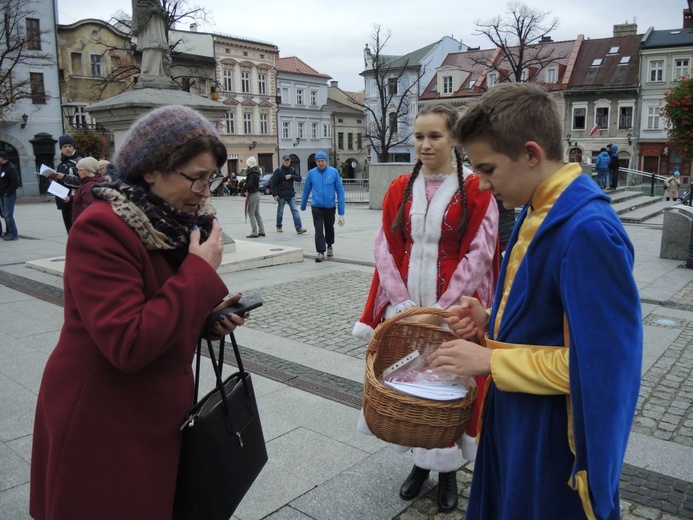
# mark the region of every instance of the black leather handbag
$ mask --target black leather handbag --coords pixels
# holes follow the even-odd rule
[[[222,381],[222,371],[224,351],[224,337],[220,341],[218,361],[214,353],[210,339],[206,339],[217,382],[217,387],[197,402],[199,385],[200,357],[202,340],[198,343],[195,384],[195,404],[188,413],[186,421],[181,427],[183,439],[174,509],[174,520],[229,520],[232,515],[268,460],[267,453],[250,374],[244,370],[237,343],[233,334],[230,335],[239,370]]]

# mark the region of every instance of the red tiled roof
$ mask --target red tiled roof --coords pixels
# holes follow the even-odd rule
[[[320,73],[295,56],[282,58],[277,58],[275,64],[276,69],[281,72],[325,78],[331,80],[331,76]]]
[[[352,100],[358,104],[362,105],[365,101],[365,92],[353,92],[343,91],[346,95],[350,97]]]
[[[607,88],[611,86],[620,89],[624,87],[637,87],[639,80],[639,57],[640,43],[642,34],[598,39],[583,40],[569,83],[569,89],[582,89]],[[630,58],[628,62],[622,64],[621,61],[625,56]],[[614,48],[618,48],[617,52],[609,55],[609,51]],[[598,66],[593,64],[598,59],[603,60]]]

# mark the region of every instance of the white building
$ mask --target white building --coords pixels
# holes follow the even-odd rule
[[[279,96],[278,129],[279,158],[289,154],[292,159],[292,166],[302,175],[315,166],[314,156],[317,151],[323,150],[330,159],[330,163],[334,162],[331,145],[332,141],[331,112],[327,105],[329,75],[321,74],[296,57],[289,57],[276,59],[277,79],[277,91]]]
[[[0,12],[11,30],[8,38],[13,44],[22,39],[26,41],[21,50],[29,59],[17,59],[16,54],[7,51],[6,42],[0,40],[0,55],[4,56],[1,74],[4,79],[9,62],[15,62],[12,83],[16,84],[29,80],[27,91],[30,95],[9,106],[0,116],[0,149],[7,152],[9,160],[16,165],[20,173],[21,183],[18,196],[39,196],[38,169],[41,163],[54,167],[59,157],[57,141],[63,130],[60,101],[60,92],[55,28],[57,7],[54,0],[36,0],[29,4],[20,0],[4,0],[0,6]],[[14,21],[12,13],[17,11],[17,4],[21,5],[24,15]],[[11,83],[7,80],[3,88]]]

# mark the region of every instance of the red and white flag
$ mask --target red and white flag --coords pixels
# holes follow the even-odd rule
[[[591,130],[589,134],[590,137],[595,135],[598,131],[600,128],[600,126],[598,125],[594,125],[594,126]]]

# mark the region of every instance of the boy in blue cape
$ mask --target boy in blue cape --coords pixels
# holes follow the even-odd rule
[[[618,485],[639,390],[642,353],[642,323],[638,291],[632,275],[634,249],[608,199],[577,163],[563,164],[560,115],[551,95],[529,84],[511,83],[493,87],[458,122],[455,134],[480,177],[480,189],[491,190],[506,208],[524,207],[508,244],[490,316],[477,302],[465,298],[447,322],[461,339],[444,343],[429,359],[437,370],[465,375],[491,375],[482,412],[478,451],[467,512],[467,520],[584,519],[620,519]]]

